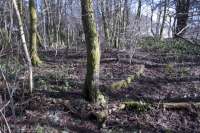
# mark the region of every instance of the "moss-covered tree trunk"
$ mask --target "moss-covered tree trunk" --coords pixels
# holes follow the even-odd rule
[[[22,21],[23,21],[23,16],[24,18],[23,13],[23,1],[21,0],[17,0],[17,4],[18,8]]]
[[[82,14],[82,21],[85,35],[87,47],[87,71],[84,88],[83,92],[86,99],[87,100],[94,103],[98,103],[102,101],[99,100],[103,100],[103,96],[100,94],[99,89],[99,85],[98,87],[99,81],[100,62],[100,49],[99,45],[98,34],[96,28],[96,24],[94,15],[93,6],[92,0],[81,0]]]
[[[29,4],[30,16],[30,42],[31,46],[30,44],[31,50],[30,48],[31,58],[32,64],[35,66],[39,65],[41,62],[41,61],[38,55],[37,50],[37,17],[35,4],[34,0],[29,0]]]

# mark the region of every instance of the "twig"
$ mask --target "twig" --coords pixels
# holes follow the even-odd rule
[[[9,133],[11,133],[11,131],[10,127],[6,118],[2,112],[1,110],[0,112],[5,122]]]
[[[10,99],[8,102],[1,107],[0,112],[2,112],[10,103]]]
[[[11,107],[12,113],[14,118],[16,119],[15,111],[13,99],[13,95],[16,89],[14,89],[11,91],[10,92],[10,87],[3,72],[1,68],[0,67],[0,71],[4,81],[5,81],[6,87],[8,91],[10,99],[0,110],[0,112],[1,112],[4,119],[6,123],[7,127],[9,127],[5,117],[3,113],[2,112],[11,102]],[[9,130],[9,133],[11,133],[10,130],[11,129],[7,129]]]

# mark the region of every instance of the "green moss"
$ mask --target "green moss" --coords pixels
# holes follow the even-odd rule
[[[146,103],[139,101],[141,102],[135,101],[129,101],[122,103],[125,105],[125,109],[131,110],[135,111],[134,110],[139,112],[143,112],[148,110],[150,108],[150,104]]]
[[[112,89],[116,89],[117,90],[123,88],[127,88],[128,86],[129,85],[127,80],[123,80],[112,84],[111,87]]]
[[[171,64],[166,64],[164,68],[165,72],[165,73],[170,74],[174,73],[175,71],[174,66]]]
[[[38,125],[35,130],[36,133],[45,133],[44,128],[39,125]]]
[[[34,66],[39,66],[42,62],[38,56],[35,51],[33,52],[32,50],[31,54],[32,64]]]
[[[135,74],[134,75],[130,75],[127,79],[116,82],[111,85],[111,89],[117,90],[123,88],[127,88],[129,85],[130,84],[135,80],[138,79],[142,74],[143,76],[144,70],[144,66],[141,66],[140,70]]]
[[[17,7],[18,5],[19,12],[21,16],[22,19],[23,17],[23,1],[21,0],[17,0]]]
[[[84,88],[83,92],[86,99],[87,100],[94,103],[98,103],[99,98],[100,96],[102,100],[103,98],[99,90],[99,79],[100,61],[100,55],[101,57],[99,45],[98,34],[96,29],[95,16],[94,18],[93,4],[92,0],[81,0],[82,14],[82,19],[85,36],[86,40],[87,48],[87,73],[86,75]]]
[[[42,63],[42,62],[39,57],[37,51],[37,17],[35,4],[34,0],[29,0],[29,4],[30,16],[30,37],[31,51],[30,49],[32,64],[33,66],[37,66]]]

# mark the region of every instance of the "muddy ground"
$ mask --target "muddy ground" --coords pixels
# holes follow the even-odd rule
[[[31,96],[22,91],[22,88],[26,86],[20,81],[18,90],[19,92],[14,95],[16,118],[13,117],[9,108],[7,108],[7,119],[12,129],[16,132],[48,132],[53,133],[61,132],[95,133],[106,132],[121,133],[131,132],[148,133],[169,133],[173,132],[188,133],[196,133],[200,132],[200,109],[196,107],[192,106],[188,109],[164,109],[158,104],[164,102],[181,102],[196,103],[200,102],[200,55],[179,55],[171,53],[152,52],[144,49],[137,49],[130,63],[128,54],[124,51],[112,50],[102,50],[100,78],[100,88],[103,93],[108,99],[108,105],[109,115],[106,120],[104,127],[99,127],[99,123],[94,119],[80,116],[83,108],[80,101],[84,101],[81,95],[81,91],[83,86],[86,70],[86,54],[84,50],[77,50],[71,49],[69,50],[63,49],[57,51],[45,50],[40,52],[43,62],[41,66],[34,68],[35,90]],[[141,65],[145,65],[144,75],[134,82],[125,88],[114,90],[104,87],[110,85],[114,82],[125,79],[136,72],[136,68]],[[116,109],[119,104],[125,101],[130,101],[132,100],[154,103],[149,109],[144,111],[139,111],[132,109]],[[3,123],[3,118],[0,122]]]

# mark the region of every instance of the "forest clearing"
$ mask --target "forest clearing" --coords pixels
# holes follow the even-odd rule
[[[186,0],[138,0],[135,2],[128,0],[93,0],[59,0],[9,0],[11,1],[2,0],[0,3],[0,48],[0,133],[103,133],[196,133],[200,132],[200,41],[198,28],[200,23],[199,17],[200,7],[200,1]],[[146,15],[141,8],[150,8],[151,16]],[[176,16],[169,16],[172,12]],[[130,8],[136,8],[135,12]],[[152,24],[144,26],[148,22]],[[153,19],[154,14],[157,18]]]

